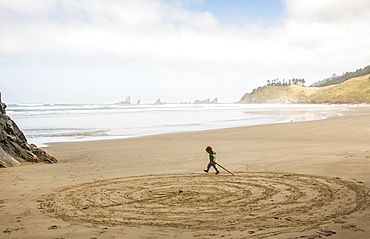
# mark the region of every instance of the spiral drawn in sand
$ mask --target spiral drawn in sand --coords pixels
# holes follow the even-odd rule
[[[259,172],[261,173],[238,173],[235,177],[223,175],[177,174],[140,176],[97,181],[63,188],[49,195],[45,195],[40,206],[48,213],[65,221],[112,226],[144,226],[181,228],[199,230],[205,229],[236,230],[255,230],[257,235],[275,235],[286,232],[300,232],[315,228],[326,222],[364,209],[369,206],[369,189],[355,183],[335,178],[306,175]]]

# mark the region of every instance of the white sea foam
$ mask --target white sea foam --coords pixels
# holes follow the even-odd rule
[[[85,140],[132,137],[157,134],[215,129],[243,126],[267,124],[303,120],[310,120],[321,119],[338,114],[343,110],[347,110],[348,106],[328,105],[281,105],[233,104],[166,104],[160,105],[130,104],[25,104],[8,104],[7,114],[11,116],[23,131],[30,142],[42,146],[47,142],[51,142]]]

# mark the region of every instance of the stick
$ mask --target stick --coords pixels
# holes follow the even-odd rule
[[[235,176],[233,173],[228,170],[218,163],[216,163],[216,164],[226,171],[234,176]]]

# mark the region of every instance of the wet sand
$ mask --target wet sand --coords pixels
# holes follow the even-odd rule
[[[0,238],[327,238],[370,238],[370,106],[359,106],[341,116],[318,121],[298,122],[153,136],[128,139],[53,144],[45,150],[60,160],[57,164],[25,164],[20,167],[0,169],[0,178],[2,185],[0,191]],[[208,145],[213,146],[219,163],[235,174],[235,177],[221,169],[221,173],[216,176],[212,170],[207,174],[203,172],[209,160],[204,148]]]

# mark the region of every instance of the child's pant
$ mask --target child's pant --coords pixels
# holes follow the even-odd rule
[[[211,166],[217,171],[215,172],[219,172],[219,171],[217,167],[216,161],[210,161],[208,165],[207,166],[207,172],[208,172]]]

